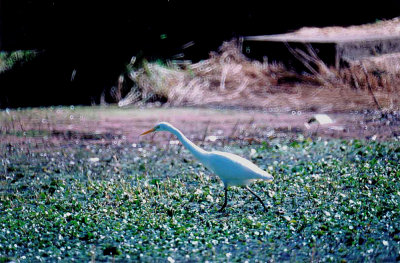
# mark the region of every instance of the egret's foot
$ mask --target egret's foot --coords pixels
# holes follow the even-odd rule
[[[219,212],[223,212],[224,211],[226,207],[226,203],[224,203],[222,207],[217,211]]]
[[[265,212],[268,212],[268,208],[265,206],[263,202],[262,203],[262,204],[264,208]]]

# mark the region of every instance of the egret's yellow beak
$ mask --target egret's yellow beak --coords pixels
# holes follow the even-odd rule
[[[144,132],[141,134],[139,135],[141,136],[155,131],[155,129],[153,128],[149,130]]]

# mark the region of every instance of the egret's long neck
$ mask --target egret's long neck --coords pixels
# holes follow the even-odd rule
[[[175,135],[178,139],[185,147],[187,149],[199,160],[202,161],[206,161],[207,151],[204,150],[199,147],[189,140],[185,135],[177,129],[173,127],[170,127],[169,130],[171,133]]]

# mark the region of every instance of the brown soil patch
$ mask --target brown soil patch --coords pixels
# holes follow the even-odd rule
[[[298,36],[307,37],[319,37],[337,39],[356,38],[369,37],[373,36],[377,38],[380,37],[387,37],[400,36],[400,18],[394,18],[394,19],[382,21],[379,21],[375,23],[361,25],[357,25],[346,27],[341,27],[337,26],[321,28],[311,27],[304,27],[292,33]]]
[[[151,128],[159,121],[168,121],[180,129],[192,140],[198,143],[217,144],[223,145],[231,142],[258,143],[276,137],[296,138],[301,134],[305,137],[310,137],[383,140],[400,139],[400,114],[392,114],[382,118],[379,113],[369,112],[357,112],[329,114],[334,123],[322,125],[312,121],[315,113],[294,111],[290,112],[280,112],[278,108],[267,111],[250,111],[199,109],[193,108],[167,109],[125,109],[127,110],[93,108],[92,110],[76,111],[60,115],[43,114],[51,124],[43,125],[43,118],[32,118],[28,119],[26,114],[11,113],[21,125],[3,120],[2,127],[1,144],[21,147],[35,145],[40,146],[61,146],[67,144],[102,144],[125,145],[126,143],[135,144],[146,142],[168,144],[176,144],[176,139],[168,133],[160,133],[156,135],[139,136],[142,132]],[[72,120],[66,117],[73,115],[80,117]]]

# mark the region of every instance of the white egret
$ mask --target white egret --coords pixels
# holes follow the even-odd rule
[[[181,143],[206,167],[217,175],[224,183],[225,197],[224,203],[219,211],[223,211],[227,205],[228,193],[228,186],[241,186],[245,188],[260,201],[266,211],[267,209],[261,198],[247,186],[255,180],[259,179],[263,180],[272,181],[274,177],[260,168],[250,161],[232,153],[217,151],[205,151],[196,145],[183,135],[177,128],[166,122],[161,122],[151,129],[141,134],[144,135],[153,132],[166,131],[174,134]]]

